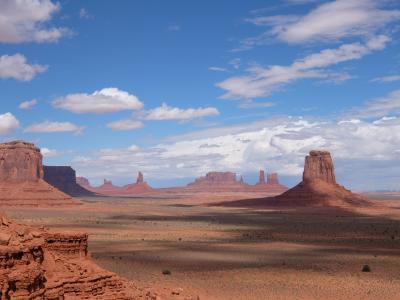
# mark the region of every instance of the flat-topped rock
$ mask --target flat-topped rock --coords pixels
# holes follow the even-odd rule
[[[44,174],[42,160],[42,155],[39,149],[34,144],[19,140],[6,143],[0,144],[0,206],[41,206],[72,205],[80,203],[43,180]]]
[[[336,181],[333,162],[331,157],[330,152],[321,150],[312,150],[309,154],[305,159],[305,162],[303,176],[303,181],[309,181],[317,179],[322,180],[329,183],[336,183]]]
[[[39,148],[35,147],[34,144],[18,140],[1,144],[0,145],[0,181],[15,182],[24,182],[29,181],[34,182],[43,178],[42,156]]]

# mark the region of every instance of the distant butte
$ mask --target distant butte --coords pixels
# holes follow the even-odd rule
[[[92,196],[96,194],[88,190],[77,183],[76,172],[72,167],[68,166],[44,166],[44,180],[51,185],[57,188],[63,192],[69,195],[74,197],[85,196]]]
[[[373,203],[361,196],[346,189],[336,182],[333,162],[329,151],[312,150],[305,159],[303,179],[299,184],[280,195],[274,197],[270,197],[257,199],[251,199],[217,203],[216,205],[227,206],[276,206],[299,207],[303,206],[322,207],[326,206],[333,207],[364,206],[369,206]]]
[[[41,152],[34,144],[19,140],[6,143],[0,144],[0,206],[47,206],[70,205],[80,204],[80,202],[71,198],[70,196],[60,191],[43,180],[44,173],[43,169]]]

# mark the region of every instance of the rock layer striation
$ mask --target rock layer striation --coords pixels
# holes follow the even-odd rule
[[[40,150],[31,143],[20,141],[7,142],[9,143],[0,144],[0,206],[46,206],[69,205],[79,204],[79,202],[74,200],[68,195],[60,191],[43,180],[44,171],[43,173],[42,157]]]

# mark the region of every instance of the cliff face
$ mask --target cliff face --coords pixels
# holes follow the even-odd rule
[[[255,190],[261,192],[268,192],[281,193],[289,189],[285,186],[280,184],[278,178],[278,174],[276,173],[268,173],[267,176],[267,181],[265,181],[265,174],[264,170],[260,170],[259,176],[259,180],[257,183],[253,188]]]
[[[284,193],[274,198],[274,203],[277,205],[290,206],[335,206],[339,207],[352,206],[368,206],[372,203],[360,195],[353,193],[342,186],[336,183],[336,181],[333,162],[329,151],[312,150],[309,155],[305,157],[305,162],[304,166],[303,179],[298,185]]]
[[[277,196],[264,198],[239,200],[235,201],[213,204],[219,206],[246,207],[268,207],[272,206],[293,207],[338,207],[343,208],[375,205],[360,195],[353,193],[342,186],[336,183],[333,161],[329,152],[325,151],[313,150],[305,159],[303,179],[298,185]],[[276,180],[272,177],[269,181],[275,182]]]
[[[259,175],[259,179],[258,184],[265,184],[265,174],[264,170],[260,170]]]
[[[278,175],[277,173],[271,173],[267,175],[267,184],[274,185],[275,185],[279,184]]]
[[[187,185],[190,186],[213,186],[230,185],[234,185],[239,183],[236,178],[236,173],[230,172],[209,172],[204,176],[200,177],[195,180],[196,181]]]
[[[51,185],[55,187],[65,193],[71,196],[87,196],[94,195],[94,193],[88,190],[77,184],[76,179],[76,171],[69,166],[44,166],[44,180]]]
[[[4,181],[16,183],[25,182],[36,182],[43,178],[42,156],[39,149],[34,146],[34,144],[22,141],[14,141],[8,143],[0,144],[0,181]]]
[[[43,180],[43,174],[42,156],[39,149],[32,144],[22,141],[14,141],[8,143],[0,144],[0,205],[5,206],[18,206],[22,205],[27,206],[40,206],[69,205],[77,204],[80,202],[74,200],[69,196],[50,185]]]
[[[305,161],[303,176],[303,181],[310,181],[314,180],[319,179],[328,183],[336,184],[336,181],[333,162],[330,154],[328,151],[324,151],[312,150],[308,156],[306,156]]]
[[[79,234],[67,233],[54,233],[38,227],[30,227],[18,224],[8,219],[4,215],[0,215],[0,299],[55,299],[134,299],[130,295],[131,291],[126,288],[126,283],[113,273],[103,270],[93,263],[88,256],[87,247],[87,235],[83,233]]]

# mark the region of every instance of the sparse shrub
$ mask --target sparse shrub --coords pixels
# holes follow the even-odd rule
[[[167,269],[163,269],[165,270],[162,270],[162,274],[165,275],[171,275],[171,271]]]
[[[363,266],[362,271],[363,272],[371,272],[371,269],[369,265],[367,264]]]

